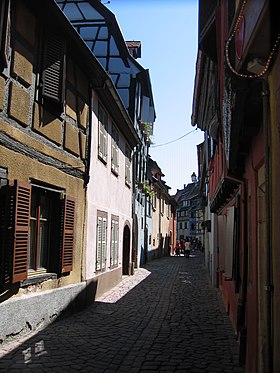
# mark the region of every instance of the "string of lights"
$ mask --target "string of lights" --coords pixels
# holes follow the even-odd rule
[[[270,65],[273,56],[279,43],[280,39],[280,33],[279,33],[266,62],[262,71],[257,74],[242,74],[235,70],[230,61],[229,54],[229,45],[236,33],[239,29],[239,25],[243,16],[245,6],[248,0],[244,0],[241,7],[240,12],[238,17],[233,31],[226,43],[225,48],[226,61],[228,66],[233,73],[237,76],[241,77],[242,78],[249,78],[249,79],[262,77],[267,71]]]
[[[151,147],[154,147],[152,148],[163,146],[168,145],[170,144],[178,141],[190,134],[198,130],[196,129],[193,130],[181,136],[180,137],[165,143],[156,145],[155,143],[155,145],[151,145]]]

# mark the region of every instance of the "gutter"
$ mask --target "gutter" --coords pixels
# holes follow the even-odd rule
[[[266,75],[263,79],[262,95],[263,99],[263,118],[265,157],[264,161],[265,171],[265,189],[266,211],[266,246],[265,255],[266,253],[265,262],[265,283],[264,287],[265,295],[265,313],[266,311],[265,320],[266,344],[266,359],[265,364],[267,372],[273,373],[272,354],[272,340],[271,342],[272,334],[271,316],[272,304],[272,294],[273,288],[271,276],[271,271],[272,267],[271,262],[271,204],[270,181],[270,171],[269,173],[270,162],[269,130],[268,122],[269,106],[269,95],[270,95],[268,82]]]

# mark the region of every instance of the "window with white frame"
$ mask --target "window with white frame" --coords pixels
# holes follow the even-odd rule
[[[106,267],[106,262],[107,240],[107,213],[102,211],[97,211],[97,235],[96,256],[96,271],[104,271]]]
[[[111,268],[117,266],[118,264],[118,260],[119,240],[119,218],[116,216],[112,215],[111,222],[111,238],[110,257],[110,266]]]
[[[115,125],[113,123],[112,125],[112,132],[111,151],[111,168],[114,173],[118,174],[119,172],[119,132]]]
[[[158,193],[154,192],[153,197],[153,208],[156,209],[157,205],[157,194]]]
[[[125,151],[125,182],[129,187],[131,184],[131,150],[129,146],[127,145],[126,144]]]
[[[107,114],[101,105],[99,105],[98,118],[98,127],[99,131],[98,140],[98,157],[106,163],[107,161],[107,141],[108,121],[108,116]]]
[[[171,216],[171,206],[169,203],[167,206],[167,218],[170,218]]]

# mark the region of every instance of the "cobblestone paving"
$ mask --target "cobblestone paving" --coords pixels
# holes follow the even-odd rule
[[[223,372],[244,373],[238,365],[238,345],[217,290],[209,287],[202,256],[198,252],[197,255],[188,259],[181,257],[164,258],[153,261],[137,271],[133,276],[125,277],[120,284],[100,298],[86,310],[56,322],[31,337],[23,339],[5,347],[0,355],[0,372],[40,372],[139,373],[189,373],[216,373]]]

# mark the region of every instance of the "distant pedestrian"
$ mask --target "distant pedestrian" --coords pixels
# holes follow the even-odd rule
[[[180,256],[180,252],[181,246],[179,241],[176,242],[175,250],[175,254],[176,256]]]
[[[183,239],[181,239],[180,244],[181,248],[180,249],[180,253],[184,255],[185,245],[185,240]]]
[[[185,243],[185,257],[188,258],[189,258],[190,254],[190,242],[188,238],[187,239]]]

